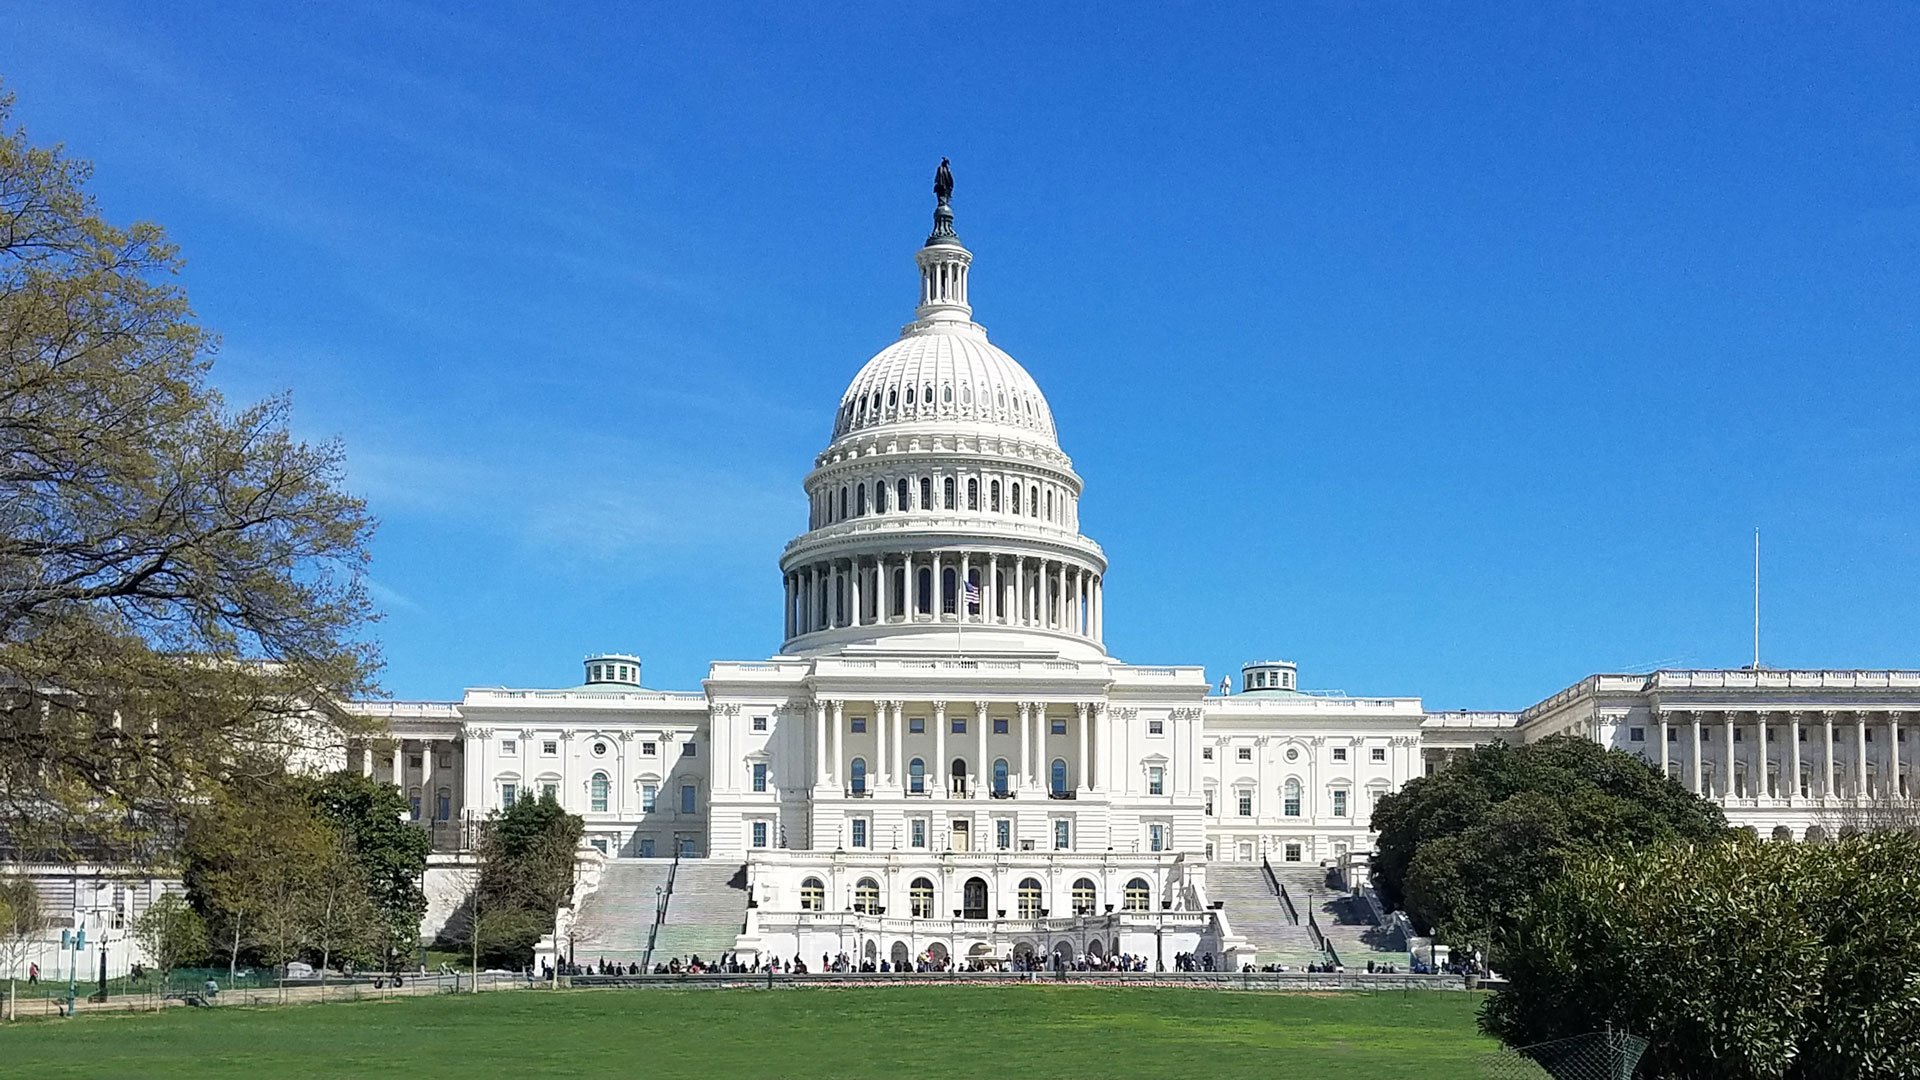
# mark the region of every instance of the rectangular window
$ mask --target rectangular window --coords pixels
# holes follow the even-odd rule
[[[993,718],[992,722],[993,726],[992,730],[994,734],[1004,735],[1009,733],[1009,720],[1006,718]]]
[[[655,851],[655,846],[654,839],[650,837],[645,837],[640,840],[640,857],[645,858],[650,858],[654,857]]]
[[[1151,735],[1162,735],[1164,732],[1164,722],[1161,720],[1150,720],[1148,724],[1148,733]]]
[[[1241,747],[1236,749],[1236,760],[1240,762],[1252,762],[1252,750],[1248,747]]]
[[[1678,742],[1678,730],[1670,727],[1667,732],[1667,742]]]
[[[501,742],[501,753],[504,755],[510,755],[517,754],[517,740],[511,739],[503,739]]]
[[[1285,790],[1283,798],[1283,815],[1290,817],[1298,817],[1301,813],[1301,797],[1299,785],[1291,780]]]
[[[422,757],[420,754],[408,754],[407,759],[406,768],[417,771],[421,769]]]
[[[681,795],[680,804],[680,812],[690,814],[696,812],[696,788],[691,785],[683,785],[680,790]]]
[[[1744,741],[1744,729],[1735,727],[1733,731],[1733,739],[1736,743]]]
[[[854,734],[864,734],[867,729],[867,720],[863,717],[853,717],[850,722],[850,731]]]
[[[696,842],[693,838],[687,837],[682,837],[678,842],[679,854],[683,857],[691,858],[697,856],[696,846]]]
[[[1252,793],[1248,791],[1240,791],[1237,796],[1238,810],[1238,815],[1244,817],[1252,817]]]
[[[1203,760],[1211,761],[1214,760],[1214,748],[1210,745],[1202,747],[1202,754]]]
[[[768,843],[768,823],[764,821],[753,821],[752,826],[752,846],[756,848],[766,848]]]
[[[1000,850],[1008,850],[1011,846],[1011,822],[1004,819],[995,821],[995,829],[996,847]]]
[[[558,755],[558,742],[554,740],[544,740],[541,745],[541,752],[543,756],[552,757]]]
[[[924,734],[925,730],[925,719],[918,717],[908,718],[908,730],[910,734]]]
[[[1343,789],[1337,789],[1332,792],[1332,803],[1333,817],[1347,817],[1347,792]]]
[[[557,801],[558,783],[550,781],[541,784],[542,798]]]
[[[502,783],[501,788],[501,803],[504,808],[510,808],[514,805],[517,794],[517,785],[513,783]]]
[[[1050,727],[1051,734],[1056,735],[1065,735],[1067,732],[1067,721],[1063,718],[1055,718],[1051,720]]]
[[[1302,845],[1296,842],[1291,842],[1284,845],[1284,861],[1294,863],[1302,862]]]
[[[436,763],[436,767],[440,769],[450,769],[452,766],[452,755],[451,751],[442,751],[436,755],[437,759]]]
[[[768,718],[764,716],[756,716],[752,718],[752,726],[751,730],[754,732],[766,732],[768,729]]]
[[[599,853],[603,855],[607,854],[609,847],[608,840],[603,837],[595,837],[590,842],[592,847]]]
[[[1629,742],[1641,743],[1645,741],[1645,729],[1642,727],[1631,727],[1629,730]]]
[[[1385,748],[1376,747],[1370,749],[1370,760],[1375,763],[1384,763],[1387,759],[1387,753]]]
[[[643,756],[651,757],[657,755],[657,743],[652,741],[646,741],[641,743],[641,752]]]
[[[1205,816],[1213,816],[1215,811],[1215,803],[1214,792],[1209,788],[1204,794],[1204,808],[1203,812]]]
[[[695,757],[697,752],[697,746],[693,741],[689,741],[683,744],[682,756],[688,758]]]
[[[910,846],[914,848],[925,848],[927,844],[927,823],[925,819],[913,819],[910,824]]]
[[[1161,824],[1154,824],[1149,826],[1149,843],[1150,851],[1157,852],[1165,850],[1166,827]]]
[[[1067,819],[1059,819],[1054,822],[1054,849],[1059,850],[1066,850],[1070,848],[1071,824]]]
[[[967,724],[965,718],[953,718],[950,723],[950,730],[952,734],[965,734],[967,729]]]
[[[1159,766],[1150,766],[1148,772],[1149,795],[1163,795],[1163,787],[1164,769]]]
[[[767,792],[767,764],[763,762],[757,762],[752,764],[752,791],[757,792]]]
[[[867,845],[867,833],[868,821],[863,818],[856,818],[851,820],[851,846],[864,849]]]
[[[1344,747],[1335,747],[1332,751],[1332,760],[1336,762],[1343,762],[1347,761],[1347,749]]]
[[[656,806],[658,786],[650,783],[642,786],[641,792],[642,796],[642,812],[653,812]]]

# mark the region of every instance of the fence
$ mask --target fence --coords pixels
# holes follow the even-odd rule
[[[320,1003],[468,992],[475,986],[471,973],[386,976],[357,976],[353,978],[278,980],[269,972],[246,972],[230,980],[223,969],[212,977],[216,990],[208,995],[206,972],[174,972],[164,985],[155,976],[140,980],[110,980],[104,1000],[99,998],[97,982],[81,982],[76,988],[75,1011],[80,1014],[97,1011],[150,1011],[177,1006],[200,1005],[214,1007]],[[69,985],[66,981],[30,984],[22,980],[13,985],[12,1016],[21,1019],[61,1016],[66,1014]],[[483,973],[479,979],[481,991],[511,990],[548,984],[530,983],[525,975]],[[0,998],[8,989],[0,983]],[[8,1011],[0,1006],[0,1017]]]
[[[1609,1029],[1584,1035],[1519,1047],[1510,1047],[1481,1059],[1481,1071],[1488,1080],[1630,1080],[1648,1044],[1645,1038]]]
[[[1269,991],[1392,991],[1415,990],[1454,991],[1466,989],[1464,977],[1443,975],[1284,972],[1147,973],[1131,972],[997,972],[769,974],[723,974],[608,976],[586,975],[561,978],[562,985],[578,988],[677,989],[796,989],[816,987],[850,988],[883,986],[1069,984],[1104,986]]]

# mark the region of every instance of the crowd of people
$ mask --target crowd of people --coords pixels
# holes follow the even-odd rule
[[[1144,973],[1154,969],[1148,957],[1124,952],[1108,956],[1064,953],[1020,953],[1008,958],[976,957],[957,965],[951,957],[928,951],[909,962],[870,959],[862,961],[846,953],[821,955],[817,969],[801,957],[744,960],[730,951],[711,961],[696,954],[652,965],[651,975],[731,974],[736,975],[791,974],[898,974],[1011,972],[1018,973],[1111,972]],[[585,964],[561,963],[559,974],[570,976],[638,976],[649,972],[636,962],[609,962],[603,958]],[[1172,959],[1175,972],[1232,972],[1232,966],[1213,954],[1181,952]],[[1241,973],[1276,973],[1345,974],[1345,966],[1324,960],[1296,968],[1286,964],[1242,965]],[[1400,974],[1402,965],[1369,960],[1365,971],[1370,974]],[[1416,974],[1431,974],[1432,968],[1416,957],[1409,970]],[[1464,974],[1473,966],[1469,962],[1443,965],[1449,973]],[[551,980],[555,970],[544,963],[539,976]]]

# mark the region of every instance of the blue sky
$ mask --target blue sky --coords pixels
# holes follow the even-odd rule
[[[96,192],[113,218],[160,220],[183,246],[196,310],[225,339],[215,378],[237,400],[290,390],[303,436],[345,440],[353,486],[381,518],[373,568],[390,693],[449,698],[468,685],[566,685],[590,649],[639,652],[651,686],[696,687],[708,660],[764,657],[780,644],[779,549],[805,522],[801,483],[847,380],[909,318],[933,164],[953,158],[959,231],[975,252],[975,314],[1039,379],[1088,489],[1082,526],[1109,550],[1109,648],[1136,663],[1204,663],[1215,680],[1255,655],[1298,659],[1306,686],[1425,697],[1432,707],[1521,707],[1592,671],[1748,662],[1752,528],[1766,544],[1764,662],[1781,666],[1920,667],[1920,104],[1920,6],[1864,5],[1208,5],[747,5],[161,5],[14,1],[0,36],[0,68],[30,134],[97,162]]]

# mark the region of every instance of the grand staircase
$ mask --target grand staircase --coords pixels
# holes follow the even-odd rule
[[[731,952],[745,924],[747,895],[745,864],[682,859],[677,872],[664,920],[655,943],[652,962],[661,964],[676,956],[684,960],[695,955],[707,961],[717,960],[723,952]]]
[[[1338,877],[1322,867],[1292,867],[1281,864],[1273,867],[1275,876],[1296,904],[1303,922],[1309,910],[1343,966],[1349,970],[1364,969],[1368,961],[1405,965],[1407,961],[1407,943],[1397,931],[1378,925],[1366,900],[1345,891]]]
[[[1224,912],[1232,929],[1257,949],[1259,964],[1284,964],[1295,968],[1323,959],[1308,926],[1294,921],[1279,896],[1269,887],[1264,870],[1259,864],[1214,862],[1208,865],[1206,876],[1208,900],[1225,902]]]
[[[657,964],[694,955],[710,961],[733,949],[736,937],[744,927],[746,911],[745,865],[690,859],[642,859],[613,859],[604,863],[599,887],[584,899],[574,925],[573,955],[582,965],[604,961],[623,964],[647,962],[649,937],[653,932],[658,901],[664,896],[667,910],[652,944],[651,962]]]
[[[584,899],[574,924],[573,957],[582,964],[603,960],[624,964],[642,962],[655,918],[658,889],[665,890],[673,864],[673,859],[613,859],[604,863],[599,886]]]

